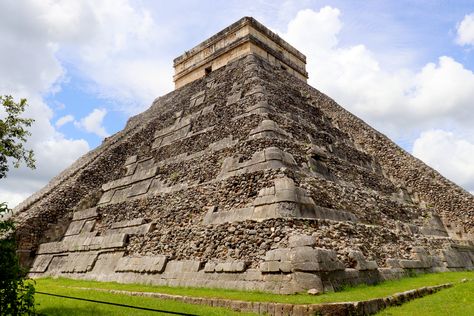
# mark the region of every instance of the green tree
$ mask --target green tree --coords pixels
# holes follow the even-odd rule
[[[4,202],[0,202],[0,311],[0,315],[36,315],[34,300],[35,289],[31,282],[26,281],[26,272],[20,267],[16,251],[17,248],[14,231],[15,227],[12,219],[1,220],[5,216],[11,211]],[[26,129],[31,126],[33,120],[20,117],[27,105],[26,99],[22,99],[17,104],[11,96],[0,96],[1,105],[0,110],[0,179],[5,178],[9,168],[9,158],[13,158],[13,166],[17,168],[23,160],[29,168],[35,168],[33,152],[24,148],[24,144],[27,138],[31,134]]]
[[[5,177],[9,169],[8,158],[12,158],[14,167],[18,168],[22,160],[25,162],[28,167],[35,168],[35,162],[33,152],[32,150],[27,150],[23,147],[28,137],[32,134],[26,129],[29,128],[34,120],[20,117],[27,105],[27,99],[21,99],[17,104],[11,96],[0,96],[0,101],[2,104],[2,108],[0,108],[0,179]],[[3,115],[2,111],[5,113],[5,117],[1,118]]]

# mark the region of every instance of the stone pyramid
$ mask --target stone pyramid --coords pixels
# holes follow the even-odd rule
[[[305,56],[251,17],[240,20],[174,60],[176,90],[156,99],[148,110],[130,119],[125,128],[82,157],[45,187],[16,208],[17,232],[22,263],[31,267],[32,277],[51,276],[177,286],[196,286],[292,293],[314,288],[323,291],[336,290],[345,284],[372,283],[413,273],[474,268],[474,197],[412,156],[319,91],[306,84]]]

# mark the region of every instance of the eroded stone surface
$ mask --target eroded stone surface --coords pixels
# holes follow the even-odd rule
[[[405,275],[410,271],[442,271],[472,267],[474,263],[474,247],[472,242],[474,198],[408,154],[327,97],[256,56],[248,56],[212,72],[208,76],[156,100],[149,110],[131,119],[123,131],[105,140],[103,144],[56,178],[43,190],[17,209],[17,237],[25,260],[36,255],[32,272],[37,276],[66,274],[70,276],[129,282],[151,282],[155,284],[185,286],[210,286],[291,293],[312,288],[322,291],[336,289],[344,284],[372,283]]]

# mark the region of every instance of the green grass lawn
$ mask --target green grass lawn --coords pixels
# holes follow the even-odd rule
[[[143,292],[156,292],[175,295],[185,295],[185,296],[222,298],[251,301],[263,301],[287,303],[300,304],[307,304],[328,302],[357,301],[388,296],[394,293],[427,286],[436,285],[449,282],[459,282],[462,278],[474,279],[474,271],[470,272],[453,272],[429,274],[425,274],[393,281],[389,281],[373,286],[362,285],[354,287],[349,287],[339,292],[327,293],[317,296],[312,296],[307,294],[285,295],[257,292],[251,292],[231,290],[196,288],[170,287],[135,284],[121,284],[113,282],[105,282],[74,280],[61,278],[57,279],[47,278],[37,280],[37,290],[59,294],[65,291],[74,290],[70,287],[80,287],[104,289],[110,289]],[[76,293],[93,292],[93,290],[87,291],[75,289]]]
[[[223,308],[214,308],[209,306],[188,304],[176,301],[159,299],[146,297],[132,296],[121,294],[115,294],[90,290],[90,291],[61,287],[64,283],[65,279],[60,280],[46,280],[40,280],[36,286],[36,290],[49,293],[115,303],[162,310],[198,315],[213,315],[217,316],[230,315],[256,315],[251,313],[239,313]],[[74,316],[107,315],[113,316],[120,315],[130,315],[134,316],[145,315],[169,315],[169,314],[150,311],[143,311],[124,307],[120,307],[56,297],[48,296],[37,293],[34,298],[37,304],[37,311],[45,315],[61,315]],[[68,280],[68,284],[72,283]]]
[[[378,315],[389,316],[396,316],[400,315],[407,316],[415,315],[432,316],[444,315],[455,316],[459,316],[474,315],[474,281],[465,283],[457,284],[452,288],[446,289],[431,295],[411,301],[400,306],[389,308],[379,313]]]

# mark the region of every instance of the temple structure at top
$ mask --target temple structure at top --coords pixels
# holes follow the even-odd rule
[[[182,55],[174,59],[174,65],[175,73],[174,77],[175,89],[180,88],[186,84],[205,76],[214,70],[224,66],[231,61],[250,54],[256,54],[266,59],[272,64],[278,66],[287,71],[296,77],[306,82],[308,75],[306,71],[306,56],[289,44],[276,34],[251,17],[244,17],[193,48]]]

